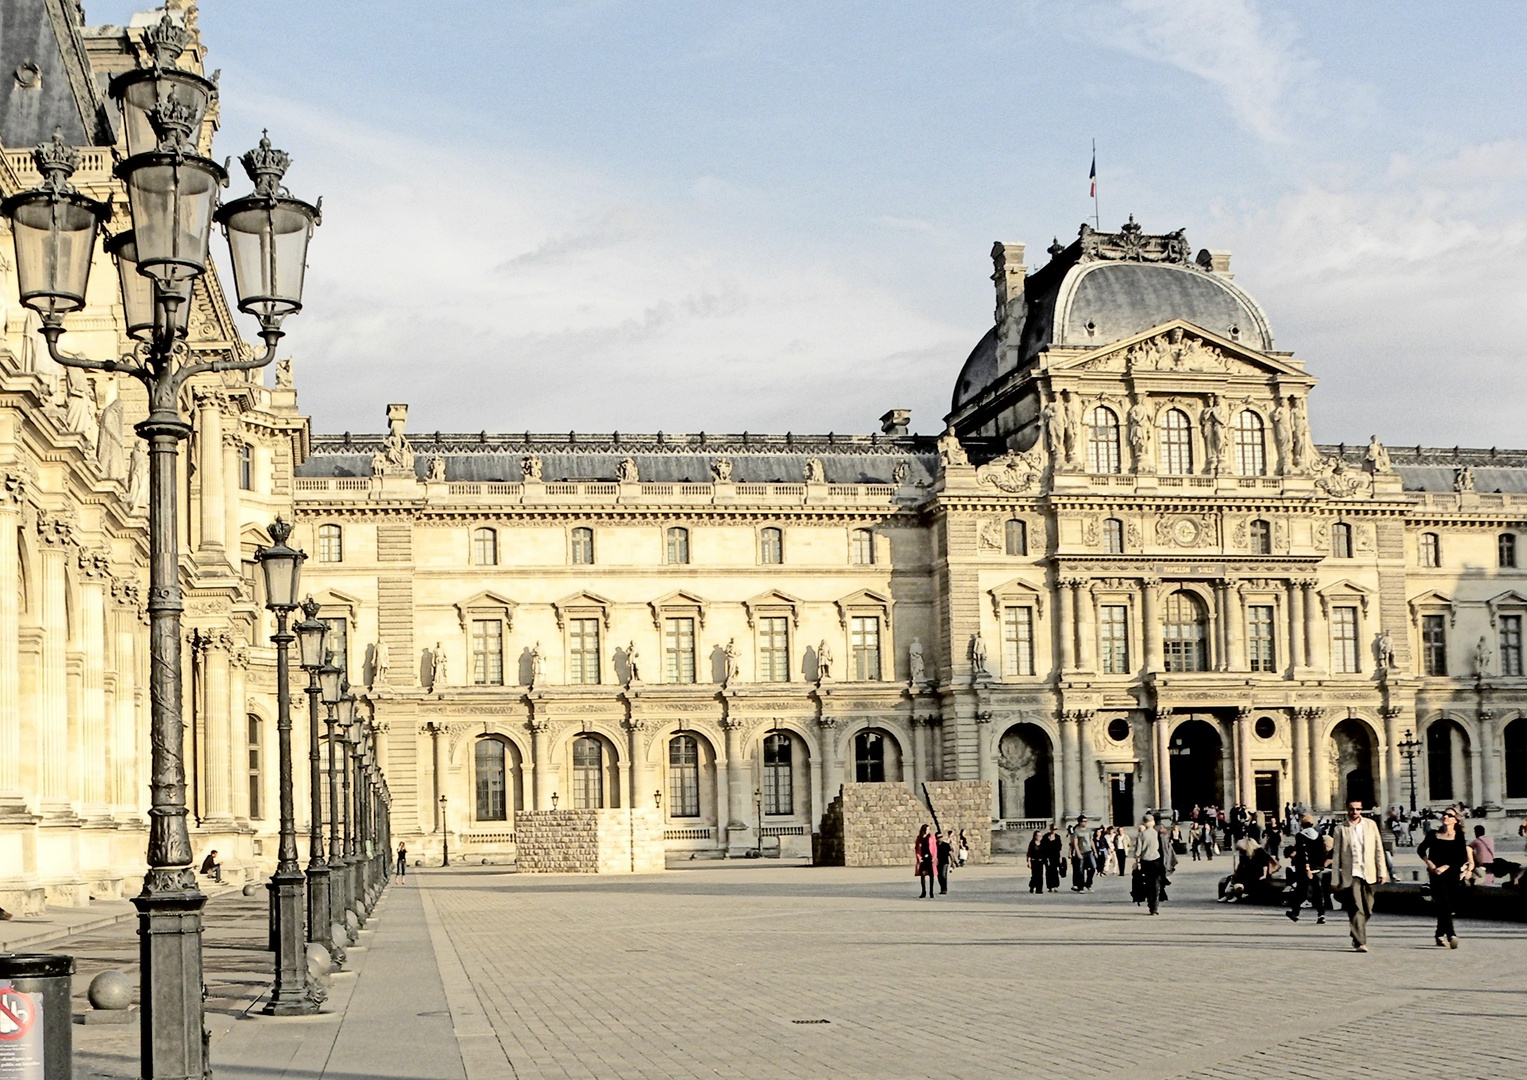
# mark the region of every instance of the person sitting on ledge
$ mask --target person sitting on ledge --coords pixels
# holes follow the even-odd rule
[[[204,875],[210,875],[216,883],[222,884],[221,866],[217,859],[218,852],[213,848],[207,855],[201,865],[200,873]]]

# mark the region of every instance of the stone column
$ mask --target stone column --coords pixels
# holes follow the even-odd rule
[[[222,413],[226,400],[222,392],[209,389],[195,392],[195,403],[198,411],[197,474],[200,484],[200,551],[224,555],[226,519],[224,496],[223,432]]]
[[[230,662],[233,645],[231,635],[218,629],[204,634],[205,708],[206,764],[204,825],[225,826],[232,821],[232,707]]]
[[[234,569],[239,569],[242,556],[241,539],[241,453],[244,443],[237,433],[240,423],[238,409],[231,407],[225,425],[232,430],[224,431],[222,456],[224,480],[224,537],[228,561]]]
[[[1162,631],[1158,613],[1157,594],[1161,584],[1159,579],[1148,577],[1141,580],[1141,604],[1142,632],[1144,644],[1144,665],[1143,672],[1153,672],[1162,670]]]
[[[73,529],[65,522],[40,511],[37,522],[40,544],[39,601],[42,633],[38,693],[37,723],[42,782],[42,809],[45,816],[72,816],[69,792],[69,727],[66,660],[68,619],[65,591],[65,564]]]
[[[630,779],[628,793],[629,799],[627,805],[634,810],[645,805],[645,798],[651,793],[647,791],[647,774],[642,743],[642,734],[648,726],[645,720],[638,718],[628,718],[622,722],[627,732],[628,740],[628,757],[630,764]]]
[[[910,718],[912,733],[913,754],[912,759],[913,784],[915,789],[928,779],[926,738],[928,725],[926,719],[917,714],[915,700]]]
[[[1060,581],[1061,594],[1055,607],[1056,621],[1060,652],[1060,670],[1063,675],[1073,671],[1076,667],[1075,652],[1075,624],[1073,614],[1075,606],[1074,592],[1079,583],[1076,579],[1067,578]]]
[[[726,759],[726,779],[728,790],[726,827],[730,829],[747,829],[746,813],[743,803],[743,792],[742,765],[737,736],[741,723],[736,719],[727,716],[719,722],[723,730]]]
[[[1090,582],[1083,581],[1075,587],[1076,622],[1078,638],[1077,657],[1077,666],[1079,670],[1086,672],[1096,671],[1095,656],[1097,636],[1095,626],[1095,600]]]
[[[1252,709],[1248,707],[1241,707],[1236,710],[1235,729],[1238,800],[1250,811],[1255,809],[1254,769],[1252,759]]]
[[[237,822],[248,823],[250,810],[248,775],[248,738],[247,675],[250,659],[248,647],[241,644],[234,647],[230,655],[229,694],[229,708],[232,726],[232,745],[233,766],[231,776],[231,812]]]
[[[547,756],[546,735],[548,724],[545,720],[531,719],[526,723],[531,733],[532,753],[531,785],[532,789],[532,808],[537,811],[550,809],[549,797],[552,789],[550,765]]]
[[[1066,709],[1060,716],[1060,739],[1061,745],[1060,768],[1060,818],[1064,821],[1074,819],[1078,811],[1079,799],[1076,785],[1079,777],[1077,724],[1078,712]]]
[[[822,716],[817,719],[821,741],[821,799],[819,807],[819,815],[824,815],[828,806],[837,795],[841,783],[840,776],[841,764],[838,758],[836,738],[837,717]]]
[[[108,818],[107,793],[108,754],[105,682],[105,606],[108,563],[104,555],[80,549],[77,556],[79,575],[79,639],[83,653],[80,724],[80,743],[82,754],[81,800],[84,816],[94,819]]]
[[[992,815],[993,820],[1000,819],[1001,815],[997,789],[998,785],[996,756],[991,744],[992,724],[993,715],[989,709],[978,709],[975,715],[977,738],[978,762],[978,779],[988,782],[990,788]],[[921,796],[920,789],[916,789],[919,799]],[[917,735],[914,729],[914,740]]]
[[[20,519],[19,504],[24,492],[22,479],[17,473],[0,474],[0,587],[0,653],[0,813],[24,806],[20,767],[23,752],[21,735],[19,641],[19,560],[17,536]]]
[[[1228,639],[1228,661],[1227,670],[1241,672],[1249,670],[1249,662],[1246,650],[1246,613],[1244,597],[1240,584],[1226,581],[1224,585],[1224,616]]]
[[[1482,805],[1490,809],[1498,809],[1501,805],[1503,782],[1503,764],[1499,748],[1501,742],[1495,729],[1495,714],[1493,710],[1481,708],[1478,713],[1479,745],[1483,763],[1482,776]]]
[[[1310,752],[1312,787],[1312,797],[1317,811],[1332,810],[1332,772],[1329,760],[1328,747],[1329,739],[1322,734],[1324,710],[1312,708],[1310,724]]]
[[[1304,652],[1305,625],[1304,592],[1298,583],[1290,581],[1288,585],[1288,594],[1290,601],[1288,628],[1288,635],[1290,646],[1290,666],[1296,670],[1306,666]]]
[[[1172,806],[1172,795],[1170,771],[1170,749],[1169,745],[1171,717],[1170,712],[1158,711],[1154,714],[1153,731],[1155,750],[1154,770],[1156,778],[1156,807],[1164,808]]]
[[[1470,772],[1470,807],[1482,805],[1486,801],[1483,796],[1483,748],[1479,741],[1473,741],[1470,746],[1468,752],[1468,761]],[[1485,725],[1481,722],[1480,729],[1484,730]],[[1482,712],[1493,714],[1487,709]]]
[[[135,816],[142,802],[137,781],[136,724],[136,665],[135,632],[138,621],[136,585],[117,579],[112,585],[116,675],[115,715],[112,720],[113,770],[112,800],[118,817]]]
[[[1384,738],[1383,759],[1384,769],[1383,782],[1380,791],[1385,808],[1402,801],[1398,796],[1402,783],[1403,768],[1399,747],[1401,727],[1400,723],[1401,709],[1396,706],[1384,706],[1380,712],[1383,718]],[[1474,790],[1477,796],[1478,786]]]
[[[1075,715],[1076,746],[1075,773],[1073,783],[1076,799],[1075,814],[1089,813],[1088,802],[1088,789],[1093,770],[1092,735],[1094,712],[1090,710],[1078,710]],[[1101,820],[1103,815],[1092,812],[1089,817],[1094,820]]]
[[[1302,583],[1305,596],[1305,639],[1307,666],[1322,672],[1329,672],[1329,636],[1326,630],[1323,617],[1319,614],[1320,598],[1315,590],[1317,582],[1313,580],[1308,580]]]
[[[1291,715],[1292,757],[1291,762],[1292,800],[1296,806],[1310,807],[1309,748],[1309,710],[1305,708],[1295,708]]]

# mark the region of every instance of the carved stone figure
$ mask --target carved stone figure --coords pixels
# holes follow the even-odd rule
[[[1127,418],[1128,439],[1133,456],[1135,473],[1145,473],[1150,471],[1150,435],[1153,424],[1149,411],[1143,402],[1137,401],[1128,409]]]
[[[538,641],[532,648],[530,656],[531,684],[533,688],[541,686],[544,680],[545,664],[545,659],[540,649]]]
[[[129,455],[127,489],[127,502],[130,508],[136,511],[146,507],[148,498],[148,463],[147,456],[140,446],[135,443]]]
[[[1477,676],[1484,676],[1488,674],[1491,657],[1491,651],[1487,636],[1481,635],[1477,642],[1474,654],[1474,671]]]
[[[990,672],[987,667],[988,653],[981,634],[978,630],[972,637],[970,645],[970,657],[973,676],[978,677],[989,676]]]
[[[1002,491],[1010,493],[1020,493],[1036,486],[1042,477],[1043,467],[1036,447],[1022,453],[1011,451],[992,461],[977,467],[976,475],[978,483],[988,483]]]
[[[380,449],[372,455],[371,462],[372,475],[376,476],[380,476],[386,473],[388,466],[387,455],[385,451]]]
[[[923,646],[919,638],[914,638],[909,647],[908,654],[910,682],[915,686],[921,685],[926,681],[925,662]]]
[[[901,461],[896,464],[892,473],[892,479],[895,484],[899,486],[905,484],[909,471],[909,464],[905,461]]]
[[[1471,466],[1463,466],[1456,470],[1453,487],[1455,492],[1462,493],[1471,493],[1475,491],[1475,484]]]
[[[1291,423],[1294,448],[1294,460],[1296,469],[1303,470],[1313,468],[1317,456],[1311,436],[1304,404],[1301,398],[1290,396],[1290,402],[1292,418]]]
[[[1382,473],[1389,473],[1393,471],[1388,451],[1379,441],[1376,435],[1372,435],[1365,454],[1365,459],[1370,471],[1376,475]]]
[[[1394,642],[1390,630],[1386,629],[1378,635],[1376,646],[1378,668],[1385,670],[1390,670],[1394,668]]]
[[[415,454],[404,433],[406,418],[406,406],[389,406],[388,413],[389,433],[384,441],[385,472],[396,473],[413,474]]]
[[[522,476],[524,480],[540,482],[542,480],[543,470],[542,460],[536,454],[531,454],[522,458],[521,465]]]
[[[1205,473],[1209,475],[1217,474],[1221,468],[1224,455],[1227,420],[1224,409],[1219,403],[1219,396],[1211,394],[1199,420],[1205,443]]]
[[[969,464],[968,455],[951,427],[945,431],[939,439],[937,444],[942,465],[946,467],[953,466],[964,466]]]
[[[385,641],[379,638],[373,647],[372,679],[371,686],[384,686],[387,682],[387,676],[390,666],[390,658],[388,645]]]
[[[1065,430],[1065,416],[1063,406],[1057,398],[1052,398],[1043,408],[1041,416],[1044,432],[1045,445],[1052,462],[1058,464],[1064,461],[1066,441]]]
[[[719,457],[711,461],[710,466],[713,482],[730,482],[732,469],[732,461],[726,457]]]
[[[88,376],[79,368],[67,367],[65,373],[66,394],[65,415],[65,425],[67,430],[84,435],[92,451],[95,447],[98,433],[94,388]]]
[[[96,442],[96,458],[103,474],[110,479],[122,479],[126,474],[126,464],[124,456],[124,406],[120,396],[114,396],[101,411]]]
[[[1280,473],[1290,474],[1295,470],[1294,445],[1291,411],[1283,399],[1279,398],[1278,403],[1272,414],[1273,433],[1278,456]]]
[[[446,478],[446,466],[444,458],[439,456],[430,457],[427,472],[427,479],[432,482],[444,482]]]
[[[639,470],[634,458],[627,456],[621,460],[617,466],[616,473],[617,481],[621,483],[634,484],[639,482]]]
[[[739,656],[735,639],[729,639],[723,651],[724,671],[723,686],[730,686],[738,674]]]
[[[1066,406],[1064,435],[1065,447],[1065,459],[1068,465],[1080,466],[1082,451],[1081,429],[1082,431],[1081,403],[1073,397]]]
[[[437,641],[431,654],[431,679],[430,690],[437,693],[448,685],[447,672],[447,658],[441,643]]]
[[[277,361],[275,368],[275,384],[277,389],[294,389],[294,382],[291,357]]]
[[[815,456],[807,460],[803,467],[803,475],[806,483],[826,483],[825,471],[822,461]]]
[[[629,685],[640,681],[639,668],[639,658],[637,648],[632,640],[626,647],[626,660],[628,673],[627,684]]]
[[[832,678],[831,672],[833,661],[832,653],[825,639],[819,642],[817,653],[817,663],[818,681],[826,681]]]

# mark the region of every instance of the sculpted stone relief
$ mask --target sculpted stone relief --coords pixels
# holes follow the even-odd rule
[[[1156,525],[1156,540],[1159,545],[1187,548],[1201,548],[1216,544],[1217,530],[1213,516],[1208,514],[1198,515],[1169,515],[1158,518]]]
[[[976,471],[977,482],[990,485],[1005,493],[1019,493],[1029,491],[1037,486],[1043,474],[1044,461],[1038,445],[1025,452],[1010,451],[993,461],[978,467]]]

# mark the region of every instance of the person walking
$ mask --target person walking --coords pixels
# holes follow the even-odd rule
[[[936,835],[936,867],[940,894],[947,894],[948,878],[953,844],[951,842],[952,834],[947,832],[941,835]]]
[[[1083,815],[1078,818],[1070,834],[1069,844],[1073,875],[1072,892],[1090,891],[1093,884],[1096,869],[1094,861],[1090,830],[1087,825],[1088,819]]]
[[[932,898],[934,894],[934,885],[937,850],[936,840],[930,833],[929,826],[925,823],[920,826],[920,830],[914,843],[914,872],[920,883],[920,898]]]
[[[1058,832],[1055,823],[1051,822],[1048,830],[1041,840],[1041,851],[1044,859],[1046,891],[1053,893],[1058,890],[1064,861],[1063,839]]]
[[[1154,815],[1146,814],[1136,835],[1133,847],[1134,869],[1142,875],[1142,885],[1147,899],[1149,915],[1156,916],[1159,912],[1159,903],[1163,873],[1161,837],[1155,825]]]
[[[1034,830],[1027,851],[1027,864],[1030,871],[1029,892],[1033,894],[1042,894],[1044,890],[1044,880],[1045,860],[1041,849],[1040,834],[1038,830]]]
[[[967,864],[969,857],[969,846],[965,831],[963,829],[959,832],[957,856],[958,866],[963,869]]]
[[[1472,853],[1464,840],[1458,812],[1450,807],[1442,812],[1440,827],[1426,838],[1417,852],[1427,867],[1433,904],[1437,910],[1436,945],[1456,949],[1457,941],[1453,920],[1453,911],[1456,901],[1456,890],[1462,882],[1468,880],[1474,866]]]
[[[406,882],[407,853],[405,844],[400,841],[398,845],[396,856],[396,880],[401,883]]]
[[[1300,819],[1300,830],[1295,834],[1292,857],[1294,880],[1293,898],[1286,914],[1291,921],[1298,922],[1303,903],[1308,899],[1315,910],[1317,924],[1324,924],[1326,909],[1320,876],[1328,860],[1324,839],[1316,828],[1313,815],[1306,813]]]
[[[1335,829],[1332,852],[1332,890],[1340,899],[1349,919],[1349,930],[1354,951],[1367,952],[1367,923],[1373,911],[1374,886],[1388,881],[1383,858],[1382,841],[1377,824],[1363,815],[1363,800],[1353,799],[1347,802],[1346,819]]]
[[[1123,827],[1119,826],[1114,829],[1113,843],[1119,876],[1123,876],[1126,871],[1126,866],[1131,844],[1129,836]]]
[[[1492,868],[1496,858],[1493,838],[1487,836],[1485,826],[1477,825],[1474,828],[1474,839],[1469,844],[1475,869],[1475,877],[1478,883],[1487,885],[1495,883]]]

